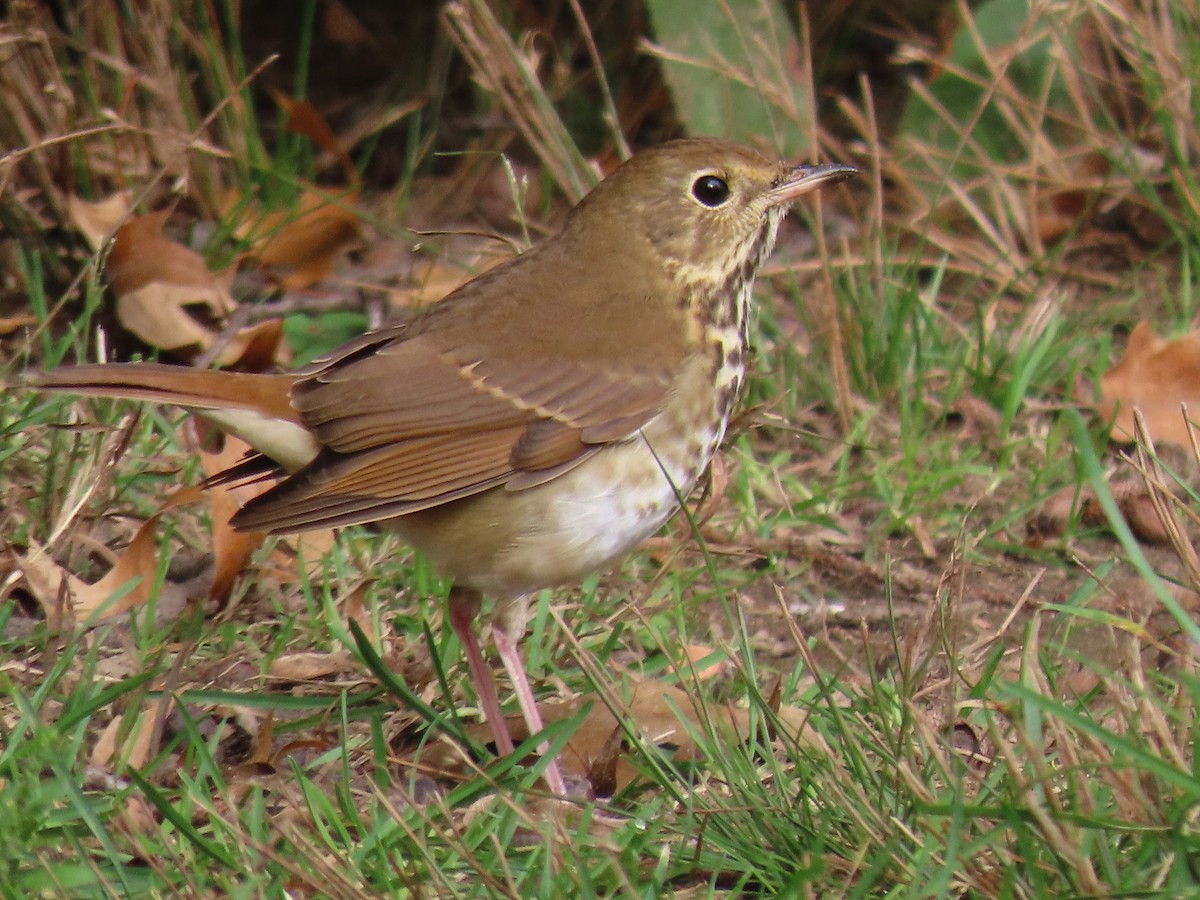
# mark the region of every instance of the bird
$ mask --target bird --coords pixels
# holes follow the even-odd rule
[[[858,174],[856,167],[838,163],[795,165],[777,161],[746,145],[714,138],[688,138],[644,149],[613,170],[572,209],[559,233],[464,284],[407,321],[362,335],[292,373],[249,374],[154,363],[86,364],[27,374],[34,388],[148,401],[181,407],[244,439],[255,451],[228,478],[272,475],[279,480],[235,514],[235,529],[279,534],[376,522],[422,552],[452,585],[446,607],[499,754],[513,754],[514,745],[474,623],[486,596],[496,603],[491,636],[531,736],[544,727],[517,644],[526,627],[528,597],[608,568],[666,523],[701,479],[723,439],[747,369],[753,281],[774,247],[782,218],[797,197]],[[567,788],[555,760],[547,760],[542,772],[550,792],[565,797]]]

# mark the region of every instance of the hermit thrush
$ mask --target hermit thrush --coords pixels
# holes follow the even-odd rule
[[[478,696],[501,753],[514,748],[472,625],[483,594],[502,603],[492,634],[531,734],[543,727],[516,644],[524,628],[524,597],[606,567],[666,523],[698,481],[721,441],[744,374],[753,277],[774,246],[779,223],[793,199],[857,172],[847,165],[793,166],[773,162],[752,149],[716,139],[675,141],[637,154],[578,203],[559,235],[465,285],[411,321],[357,338],[301,371],[277,375],[246,375],[149,364],[79,366],[31,376],[36,387],[147,399],[186,407],[247,440],[284,479],[235,515],[235,527],[279,533],[379,521],[426,554],[453,583],[449,617],[464,646]],[[546,769],[549,788],[562,795],[562,778],[552,760]]]

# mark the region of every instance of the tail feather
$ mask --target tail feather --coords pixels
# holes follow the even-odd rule
[[[46,372],[25,373],[25,382],[36,389],[69,392],[83,395],[146,400],[198,409],[236,408],[256,411],[268,416],[301,424],[299,416],[290,404],[290,391],[295,376],[284,374],[245,374],[150,363],[128,363],[69,366]]]
[[[25,384],[37,389],[96,396],[150,401],[183,407],[240,437],[262,454],[293,471],[307,464],[318,453],[319,445],[290,403],[290,392],[296,376],[284,374],[245,374],[148,363],[67,366],[52,371],[25,373]]]

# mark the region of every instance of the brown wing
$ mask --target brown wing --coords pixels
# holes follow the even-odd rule
[[[352,341],[331,357],[301,371],[291,396],[296,411],[325,448],[313,463],[246,506],[234,522],[239,528],[280,532],[373,521],[432,507],[501,485],[517,491],[553,479],[582,462],[602,444],[628,438],[661,409],[670,388],[669,370],[625,369],[561,359],[530,361],[507,358],[480,346],[449,346],[445,334],[394,329]]]

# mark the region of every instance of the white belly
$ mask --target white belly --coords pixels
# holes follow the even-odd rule
[[[591,572],[604,569],[655,532],[679,509],[679,498],[690,494],[724,436],[725,424],[722,405],[731,391],[719,396],[714,389],[710,360],[697,358],[681,378],[675,398],[638,435],[605,446],[574,469],[538,486],[515,490],[499,487],[474,497],[392,520],[391,527],[429,556],[436,569],[459,584],[498,599],[518,597],[550,587],[576,582]]]
[[[648,441],[640,439],[606,449],[582,466],[562,477],[554,487],[553,499],[544,506],[540,521],[527,522],[527,529],[497,561],[498,574],[512,588],[525,581],[525,592],[574,580],[585,573],[604,569],[657,531],[679,510],[679,498],[689,495],[712,454],[696,455],[688,462],[664,459],[667,454],[651,452]],[[715,447],[715,433],[704,442]]]

